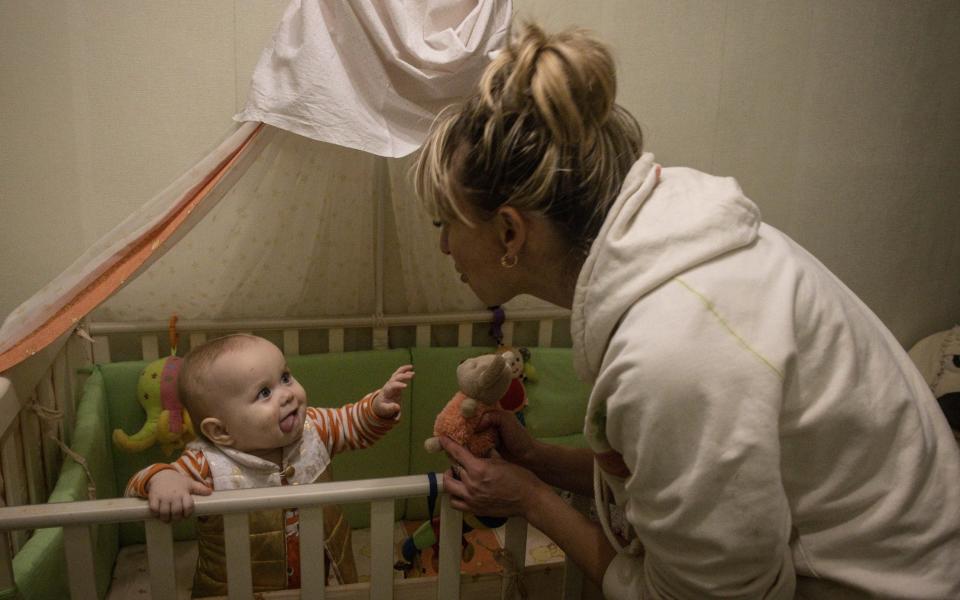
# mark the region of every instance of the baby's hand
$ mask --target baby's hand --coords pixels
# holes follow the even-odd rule
[[[175,470],[165,469],[152,476],[147,483],[147,489],[149,505],[152,514],[164,522],[176,521],[190,516],[193,512],[194,504],[192,494],[203,495],[210,495],[212,490],[202,483],[193,480]]]
[[[381,389],[380,394],[376,395],[373,404],[373,409],[376,415],[383,419],[387,419],[394,418],[400,411],[400,402],[402,395],[402,390],[407,387],[409,381],[413,378],[414,374],[412,365],[404,365],[397,369]]]

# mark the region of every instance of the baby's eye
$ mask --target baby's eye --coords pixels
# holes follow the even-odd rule
[[[433,220],[432,223],[434,227],[440,228],[443,226],[443,222],[439,220]]]
[[[264,387],[259,391],[257,395],[257,399],[265,399],[270,397],[271,393],[272,393],[270,388],[266,387]]]
[[[290,373],[288,372],[284,372],[281,376],[280,381],[284,384],[288,384],[292,381],[292,377]]]

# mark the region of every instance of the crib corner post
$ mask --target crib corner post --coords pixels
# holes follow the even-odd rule
[[[0,533],[0,600],[14,600],[20,598],[14,579],[12,561],[11,542],[9,534],[6,530]]]

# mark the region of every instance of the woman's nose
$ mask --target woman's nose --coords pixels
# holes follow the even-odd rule
[[[450,253],[448,239],[448,230],[446,225],[444,225],[441,230],[440,241],[440,249],[443,254],[449,255]]]

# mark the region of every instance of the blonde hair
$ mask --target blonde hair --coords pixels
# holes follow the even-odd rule
[[[211,415],[211,399],[208,370],[215,360],[227,353],[262,339],[248,334],[235,334],[213,339],[191,350],[184,356],[179,373],[177,384],[179,399],[198,428],[203,419]]]
[[[464,103],[449,107],[436,118],[416,163],[415,182],[417,194],[434,219],[472,223],[453,199],[466,201],[487,216],[503,205],[547,215],[561,230],[573,246],[589,249],[631,166],[642,154],[642,131],[634,118],[614,101],[616,93],[615,65],[608,48],[579,28],[548,36],[538,25],[526,24],[484,71],[477,93]]]

